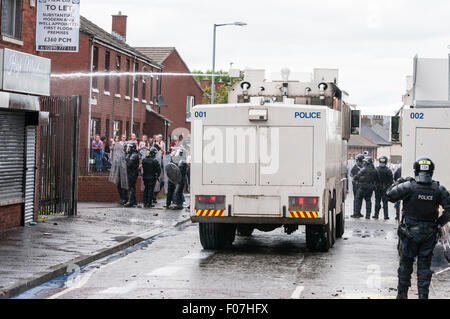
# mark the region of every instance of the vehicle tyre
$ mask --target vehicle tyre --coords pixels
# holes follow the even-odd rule
[[[338,238],[342,238],[345,232],[345,205],[343,202],[341,205],[341,212],[337,215],[336,216],[336,237]]]
[[[329,213],[329,223],[328,223],[330,227],[330,248],[333,247],[336,241],[336,218],[335,211],[333,208]]]
[[[314,252],[327,252],[330,248],[330,241],[331,243],[330,236],[331,235],[330,228],[330,222],[326,225],[306,225],[306,244],[309,251]]]
[[[231,247],[232,243],[233,243],[235,238],[236,226],[231,224],[204,223],[199,223],[199,230],[200,240],[201,244],[204,249],[223,249]]]
[[[254,227],[250,225],[238,225],[237,228],[237,232],[238,236],[249,237],[251,236],[254,231]]]
[[[344,212],[342,212],[336,216],[336,237],[338,238],[342,238],[345,232],[345,221]]]

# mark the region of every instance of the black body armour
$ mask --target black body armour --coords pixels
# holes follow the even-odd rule
[[[404,206],[403,210],[407,217],[411,217],[423,221],[435,221],[438,219],[439,215],[438,209],[440,204],[440,198],[441,194],[439,184],[438,182],[434,182],[431,184],[420,184],[414,181],[411,181],[411,185],[410,194],[404,201]]]
[[[380,188],[385,190],[390,187],[393,183],[393,175],[391,171],[388,167],[379,167],[375,170],[377,170],[378,178],[378,184]]]

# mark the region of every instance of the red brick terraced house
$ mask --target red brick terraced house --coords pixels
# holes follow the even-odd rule
[[[155,111],[158,98],[161,94],[162,77],[157,74],[145,76],[141,75],[103,76],[98,77],[92,76],[57,78],[52,79],[52,95],[63,96],[80,95],[82,99],[80,126],[80,147],[79,160],[80,176],[87,175],[90,155],[90,145],[95,135],[106,136],[108,140],[118,135],[126,134],[129,138],[131,133],[135,133],[139,140],[145,132],[146,122],[151,122],[157,133],[163,135],[170,124],[169,120]],[[52,60],[52,74],[62,74],[99,72],[133,72],[158,73],[162,72],[163,66],[126,43],[126,28],[127,16],[120,14],[112,16],[112,30],[110,34],[81,15],[80,22],[79,52],[62,54],[46,53],[46,56]]]
[[[181,132],[180,128],[184,128],[190,131],[191,127],[191,111],[192,107],[202,103],[203,90],[193,76],[164,76],[164,80],[162,84],[162,94],[166,106],[160,108],[160,114],[170,119],[172,123],[169,129],[171,135],[176,129]],[[191,73],[188,67],[181,57],[175,47],[137,47],[136,49],[151,59],[164,67],[164,73]]]

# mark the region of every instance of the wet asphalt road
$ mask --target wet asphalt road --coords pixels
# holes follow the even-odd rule
[[[63,277],[23,294],[18,298],[98,298],[102,299],[121,298],[145,298],[220,299],[225,298],[256,299],[349,298],[353,299],[368,298],[396,298],[398,257],[396,249],[397,237],[395,220],[354,220],[347,216],[345,234],[328,253],[310,253],[306,250],[304,227],[292,235],[285,235],[281,229],[268,233],[255,231],[252,237],[237,237],[232,249],[225,251],[204,251],[199,241],[197,224],[187,223],[147,242],[92,264],[69,276]],[[449,265],[435,260],[435,271],[443,271],[434,277],[429,298],[450,298],[450,271],[445,271]],[[413,287],[410,291],[410,298],[416,298],[416,281],[413,276]],[[347,204],[347,215],[350,215],[351,198]]]

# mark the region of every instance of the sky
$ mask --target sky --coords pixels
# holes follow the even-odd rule
[[[446,0],[330,0],[312,1],[294,0],[260,1],[230,0],[223,1],[211,0],[126,0],[82,0],[81,5],[81,14],[107,31],[111,31],[111,15],[120,12],[128,17],[127,43],[133,46],[175,46],[191,70],[206,70],[212,68],[213,24],[240,22],[246,22],[248,26],[226,26],[217,28],[216,69],[229,70],[230,64],[242,70],[246,68],[265,69],[267,77],[287,66],[292,72],[312,72],[314,68],[339,68],[339,87],[350,94],[350,102],[358,105],[364,114],[392,115],[402,104],[401,100],[406,88],[406,76],[412,74],[414,56],[433,58],[446,58],[450,52],[450,1]]]

